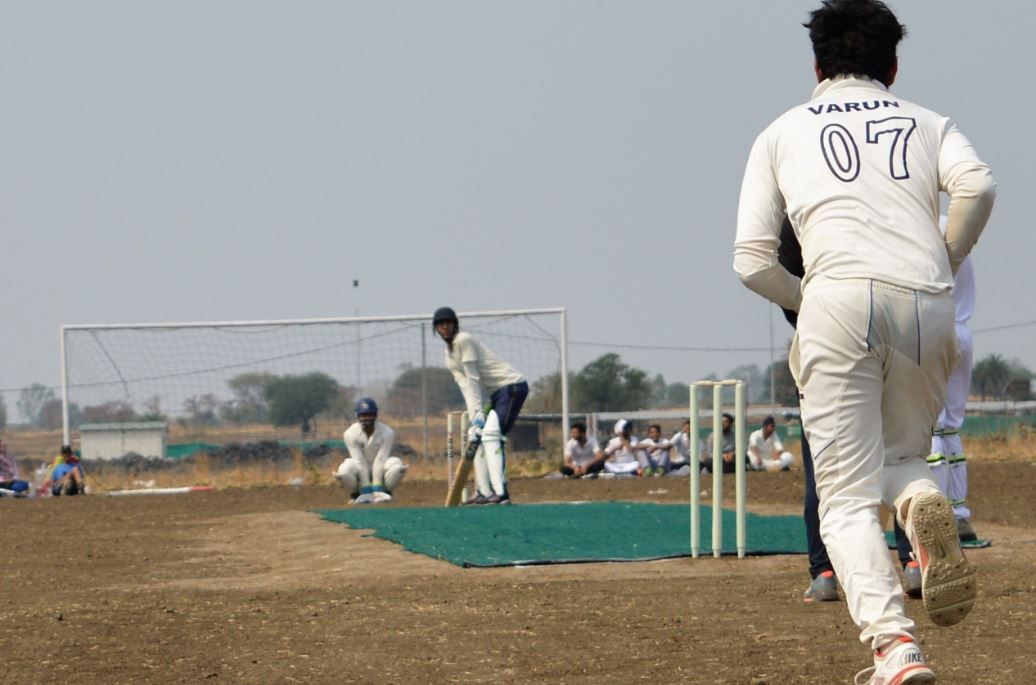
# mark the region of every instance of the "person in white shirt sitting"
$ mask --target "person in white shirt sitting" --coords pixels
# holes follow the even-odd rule
[[[604,470],[609,473],[619,475],[640,475],[641,466],[637,454],[638,439],[630,434],[631,427],[627,419],[621,419],[616,422],[614,429],[614,437],[610,440],[604,451],[606,459]]]
[[[763,421],[761,429],[755,431],[750,435],[748,448],[749,466],[752,470],[761,471],[773,471],[788,470],[794,459],[793,455],[786,451],[776,431],[774,416],[766,416]]]
[[[661,476],[666,474],[671,468],[670,453],[674,446],[671,440],[661,438],[661,426],[657,424],[651,424],[648,430],[648,437],[638,443],[638,456],[644,476]]]
[[[604,468],[605,457],[596,438],[587,435],[586,423],[578,422],[573,424],[570,433],[570,438],[565,445],[564,454],[564,462],[560,469],[562,474],[571,478],[577,478],[587,476],[595,476]]]

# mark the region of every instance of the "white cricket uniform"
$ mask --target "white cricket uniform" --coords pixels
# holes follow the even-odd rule
[[[598,441],[593,436],[587,436],[585,443],[581,445],[575,438],[570,438],[567,442],[564,449],[564,453],[566,460],[571,460],[572,466],[584,466],[593,462],[595,458],[596,453],[600,451],[600,447]]]
[[[469,420],[473,420],[485,407],[484,391],[487,396],[501,388],[524,381],[522,374],[465,331],[458,331],[450,344],[446,346],[445,359],[446,365],[460,387],[467,408]],[[479,494],[486,496],[494,494],[502,496],[507,492],[506,464],[502,444],[501,419],[494,410],[485,415],[485,425],[481,433],[481,445],[474,460],[475,483]]]
[[[959,431],[964,421],[966,404],[970,388],[973,362],[973,339],[968,323],[974,311],[976,296],[975,274],[970,256],[962,264],[955,277],[952,293],[955,311],[955,331],[960,352],[960,357],[948,380],[946,404],[939,416],[928,460],[934,476],[952,504],[956,519],[970,519],[971,512],[967,504],[968,488],[966,458]]]
[[[638,459],[642,468],[660,468],[667,472],[670,468],[670,453],[674,445],[670,440],[661,438],[656,442],[648,437],[638,443]]]
[[[605,471],[616,474],[626,474],[635,473],[640,467],[640,461],[636,453],[638,442],[637,438],[632,436],[629,438],[630,450],[625,447],[620,436],[616,436],[611,439],[603,452],[607,458],[604,467]]]
[[[349,493],[358,493],[369,486],[382,486],[389,494],[397,487],[407,469],[400,459],[391,455],[395,434],[391,428],[380,421],[375,421],[374,429],[370,437],[365,433],[360,422],[353,423],[344,433],[343,439],[349,456],[340,465],[335,476]]]
[[[504,386],[518,383],[523,380],[522,374],[501,359],[467,332],[459,331],[446,349],[445,358],[446,365],[458,384],[463,394],[470,419],[484,409],[483,390],[488,394]]]
[[[674,447],[681,459],[673,460],[673,468],[684,465],[689,465],[691,457],[690,448],[691,444],[689,434],[680,430],[675,433],[671,439]],[[704,443],[699,438],[699,463],[698,467],[700,468],[700,455],[704,455],[706,451]]]
[[[759,429],[750,434],[748,442],[748,454],[750,467],[754,470],[778,470],[790,467],[794,460],[793,455],[785,450],[776,430],[767,438],[763,438],[763,430]]]
[[[864,643],[874,648],[893,638],[912,635],[916,626],[904,614],[902,590],[877,515],[882,501],[897,510],[917,493],[938,489],[925,462],[932,428],[945,399],[946,381],[958,355],[953,330],[952,273],[974,245],[991,211],[995,189],[990,172],[952,121],[889,93],[883,84],[865,78],[841,77],[820,82],[811,100],[784,113],[759,136],[752,147],[741,190],[734,261],[735,271],[747,287],[800,315],[789,361],[800,392],[803,423],[813,454],[823,538]],[[805,274],[801,282],[777,263],[780,227],[786,211],[801,245]],[[944,240],[937,226],[940,189],[950,194],[948,232]]]

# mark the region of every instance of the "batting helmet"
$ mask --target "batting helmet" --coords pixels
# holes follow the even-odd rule
[[[458,322],[457,316],[455,312],[452,308],[443,306],[436,309],[433,315],[433,327],[441,322],[449,321]]]
[[[373,414],[377,417],[378,411],[378,407],[376,403],[372,398],[365,397],[357,400],[355,407],[355,412],[358,418],[362,414]]]

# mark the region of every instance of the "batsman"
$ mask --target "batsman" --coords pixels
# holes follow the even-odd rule
[[[445,363],[458,384],[464,399],[470,424],[468,435],[469,445],[478,447],[472,454],[471,449],[459,465],[457,477],[447,499],[447,506],[455,506],[459,500],[459,492],[467,478],[468,468],[474,466],[476,495],[462,503],[467,505],[510,504],[506,472],[505,437],[512,427],[528,394],[528,385],[521,373],[502,360],[470,334],[461,330],[455,311],[449,307],[440,307],[433,313],[433,328],[446,344]]]

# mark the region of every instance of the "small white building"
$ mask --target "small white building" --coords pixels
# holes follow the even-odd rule
[[[116,459],[130,452],[134,452],[143,456],[164,458],[166,454],[165,446],[166,422],[136,422],[93,424],[84,424],[79,426],[81,455],[84,460],[105,460]]]

